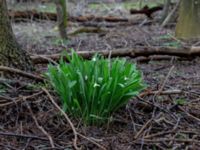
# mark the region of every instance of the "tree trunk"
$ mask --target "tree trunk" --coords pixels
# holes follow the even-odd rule
[[[164,2],[164,6],[161,16],[161,22],[163,22],[166,18],[168,15],[170,8],[170,6],[171,0],[165,0]]]
[[[179,38],[187,39],[200,38],[200,0],[182,0],[181,2],[179,14],[179,19],[176,28],[176,36]]]
[[[59,31],[60,35],[62,39],[67,39],[67,34],[66,30],[67,26],[67,11],[66,4],[66,0],[59,0],[55,1],[57,13],[57,19]]]
[[[32,70],[33,68],[33,66],[31,60],[29,56],[20,46],[17,42],[12,30],[11,24],[9,20],[7,8],[6,0],[0,0],[0,65],[5,66],[7,66],[20,69],[23,70],[27,70],[25,71]]]

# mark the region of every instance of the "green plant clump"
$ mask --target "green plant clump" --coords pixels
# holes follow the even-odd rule
[[[54,88],[60,97],[62,102],[63,108],[66,112],[74,117],[81,118],[84,124],[91,125],[99,125],[108,121],[112,114],[122,106],[123,106],[133,97],[139,94],[139,93],[145,86],[143,82],[142,76],[141,72],[137,70],[135,64],[129,63],[124,59],[105,59],[99,55],[95,55],[91,60],[85,60],[81,57],[80,57],[73,51],[71,56],[67,56],[69,63],[64,62],[62,58],[57,66],[49,65],[48,68],[48,76]]]

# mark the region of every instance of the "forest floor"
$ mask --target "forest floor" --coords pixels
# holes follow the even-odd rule
[[[78,132],[88,138],[87,139],[79,136],[77,141],[78,145],[84,149],[100,149],[97,144],[92,143],[91,141],[99,144],[109,150],[164,150],[168,149],[179,150],[199,150],[200,144],[200,58],[191,58],[190,60],[169,56],[166,60],[143,57],[135,59],[127,57],[133,63],[137,62],[137,67],[142,70],[145,82],[149,88],[139,97],[134,98],[124,107],[114,114],[113,119],[109,124],[100,127],[90,126],[84,126],[77,120],[71,119]],[[51,136],[56,149],[66,150],[73,149],[73,142],[74,135],[70,126],[66,120],[50,101],[48,96],[41,89],[42,85],[20,78],[15,83],[11,83],[4,85],[0,85],[0,93],[4,99],[0,104],[0,149],[19,150],[42,150],[53,149],[49,141],[49,136]],[[198,47],[200,43],[188,41],[180,41],[174,37],[174,32],[175,28],[174,24],[167,28],[161,28],[156,22],[145,24],[142,23],[145,18],[143,15],[138,24],[119,24],[109,28],[102,26],[100,33],[83,33],[72,36],[66,41],[61,40],[58,36],[58,32],[56,28],[56,23],[51,21],[27,22],[13,23],[13,28],[16,36],[19,42],[31,55],[46,54],[55,54],[72,48],[76,51],[91,51],[100,50],[131,49],[139,47],[178,47],[194,45]],[[47,70],[47,65],[37,65],[37,72],[43,73]],[[84,26],[71,24],[68,30],[69,33]],[[42,132],[34,119],[35,116],[39,124],[48,134],[48,136]],[[52,97],[59,103],[59,97],[51,90]],[[151,91],[160,91],[161,93],[154,93]],[[27,82],[31,83],[28,87]]]

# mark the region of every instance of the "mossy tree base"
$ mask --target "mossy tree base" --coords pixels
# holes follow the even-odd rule
[[[20,69],[23,70],[32,70],[33,68],[33,66],[31,60],[29,56],[20,46],[17,42],[12,30],[8,15],[6,0],[0,0],[0,65],[5,66],[7,66]]]

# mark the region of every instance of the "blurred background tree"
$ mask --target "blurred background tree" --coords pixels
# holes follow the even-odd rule
[[[66,0],[58,0],[56,1],[55,1],[57,13],[57,19],[59,31],[60,35],[62,39],[67,39],[67,31],[66,33],[67,25],[67,4]]]
[[[176,26],[176,37],[185,39],[198,38],[200,37],[200,0],[182,0],[181,3],[179,13],[179,17],[178,22]]]

